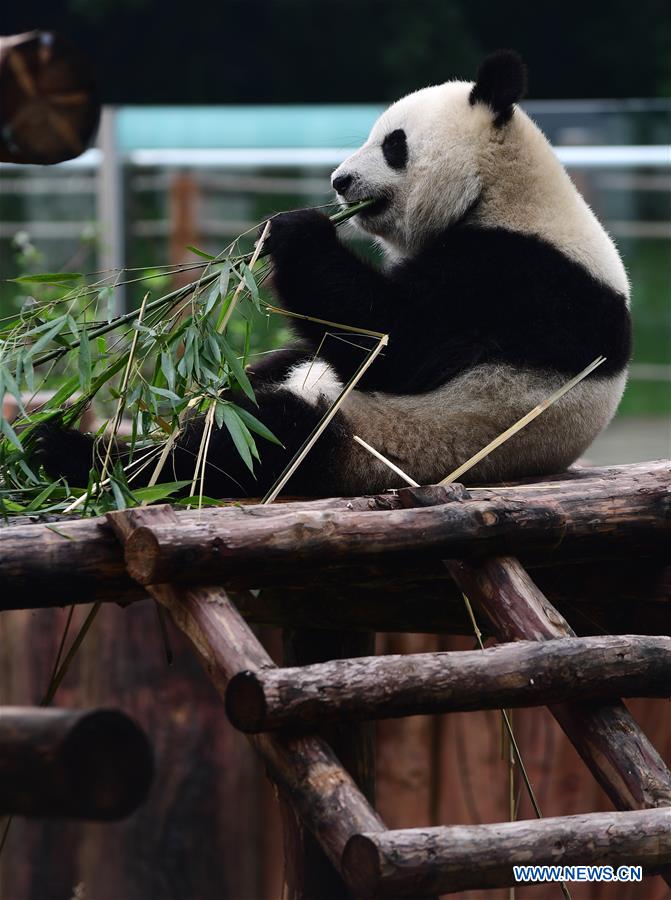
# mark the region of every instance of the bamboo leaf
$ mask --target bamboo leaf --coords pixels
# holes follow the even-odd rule
[[[136,499],[143,503],[152,503],[166,498],[179,491],[191,483],[188,479],[185,481],[179,481],[162,483],[147,487],[138,488],[133,490],[133,494]]]
[[[56,284],[64,282],[70,282],[82,278],[82,273],[67,273],[62,272],[58,273],[44,273],[20,276],[9,280],[18,283],[52,283]]]
[[[7,367],[3,367],[2,372],[2,380],[9,392],[16,400],[20,411],[23,416],[27,415],[22,399],[21,392],[13,376]]]
[[[175,392],[175,383],[176,373],[174,363],[171,354],[167,352],[161,352],[161,368],[171,392]]]
[[[220,295],[220,291],[218,283],[215,284],[208,297],[205,307],[204,311],[204,315],[208,315],[217,302]]]
[[[226,260],[221,271],[218,284],[219,286],[219,292],[222,300],[227,297],[232,267],[230,260]]]
[[[223,336],[219,335],[219,343],[226,361],[233,373],[236,380],[247,397],[256,404],[256,400],[254,392],[248,377],[244,370],[241,362],[235,353],[227,343]]]
[[[50,343],[61,330],[65,324],[67,319],[66,314],[52,321],[52,327],[35,342],[26,353],[30,356],[36,355]]]
[[[205,259],[212,260],[216,259],[216,257],[200,249],[190,245],[187,245],[186,249],[200,257]]]
[[[23,453],[23,448],[21,443],[13,428],[4,416],[0,416],[0,432],[5,435],[5,436],[14,447]]]
[[[230,404],[234,407],[235,411],[249,429],[267,440],[280,446],[284,446],[281,442],[267,427],[248,411],[234,404]]]
[[[224,422],[230,434],[235,446],[243,461],[253,475],[254,474],[252,457],[249,446],[243,431],[244,426],[237,414],[230,404],[225,404],[223,414]]]
[[[251,271],[247,265],[243,262],[240,266],[244,281],[250,293],[253,304],[256,309],[260,311],[260,298],[257,284]]]
[[[149,385],[149,390],[153,393],[161,397],[172,400],[176,403],[180,403],[183,398],[180,398],[174,391],[162,388],[157,387],[154,385]]]

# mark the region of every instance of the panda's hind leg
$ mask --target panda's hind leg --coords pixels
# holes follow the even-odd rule
[[[268,491],[317,425],[328,408],[326,400],[310,403],[288,390],[277,386],[256,389],[257,406],[246,399],[236,399],[236,404],[251,413],[271,431],[280,442],[281,446],[254,434],[260,460],[254,462],[254,477],[242,459],[225,425],[220,429],[215,427],[210,436],[205,473],[204,493],[213,497],[261,496]],[[344,418],[336,415],[286,486],[285,494],[309,496],[326,496],[337,491],[338,463],[348,438]],[[202,416],[191,424],[177,442],[171,465],[173,476],[180,480],[192,477],[202,438],[204,422]]]

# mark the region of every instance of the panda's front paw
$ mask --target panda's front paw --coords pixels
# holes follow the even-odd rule
[[[294,253],[308,248],[313,251],[318,245],[334,240],[336,236],[335,227],[328,217],[314,209],[307,209],[278,214],[270,219],[270,227],[264,246],[274,258]]]
[[[66,429],[49,423],[40,426],[36,429],[32,460],[37,466],[41,465],[50,479],[64,478],[71,487],[87,487],[90,470],[93,464],[93,441],[91,437],[75,429]]]

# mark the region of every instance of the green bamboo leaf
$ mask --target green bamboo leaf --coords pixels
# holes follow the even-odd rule
[[[248,443],[243,430],[244,425],[234,410],[230,405],[225,404],[223,414],[224,422],[230,434],[236,448],[242,459],[252,474],[254,474],[252,457]]]
[[[76,340],[79,338],[79,329],[76,322],[74,318],[71,314],[67,314],[67,322],[71,332]]]
[[[201,250],[200,249],[190,245],[187,245],[186,249],[200,257],[210,260],[214,260],[216,257]]]
[[[82,273],[67,273],[61,272],[59,273],[45,273],[29,275],[25,275],[9,280],[19,283],[52,283],[56,284],[60,283],[73,281],[82,278]]]
[[[218,428],[221,429],[223,425],[224,421],[224,411],[226,404],[225,402],[217,401],[215,407],[215,421]]]
[[[56,491],[63,491],[63,485],[58,481],[54,481],[41,491],[29,504],[26,509],[26,511],[31,512],[37,510],[41,511],[45,501]]]
[[[36,355],[50,343],[62,329],[66,322],[67,316],[64,315],[52,321],[52,327],[44,334],[31,346],[27,352],[29,356]]]
[[[23,354],[21,357],[21,361],[23,369],[23,376],[28,389],[32,394],[35,389],[34,370],[32,361],[28,355]]]
[[[164,398],[169,399],[177,403],[181,402],[183,398],[180,398],[174,391],[162,388],[157,387],[154,385],[149,385],[149,390],[153,393],[159,396]]]
[[[232,267],[230,260],[226,260],[221,271],[218,284],[219,288],[219,292],[222,298],[222,299],[227,297]]]
[[[16,400],[20,411],[23,416],[27,415],[22,399],[21,392],[13,376],[7,367],[2,367],[2,380],[8,391]]]
[[[220,334],[219,343],[223,354],[238,383],[243,391],[250,400],[256,404],[256,400],[254,392],[248,377],[244,370],[241,362],[222,336]]]
[[[284,446],[281,442],[267,427],[248,411],[234,404],[231,404],[234,408],[237,414],[249,429],[267,440],[280,446]]]
[[[133,494],[136,499],[141,502],[152,503],[166,498],[179,491],[190,484],[191,482],[187,480],[185,481],[179,481],[157,484],[152,486],[133,489]]]
[[[175,388],[175,383],[176,373],[174,363],[171,354],[167,352],[161,352],[161,369],[166,379],[170,391],[174,392]]]
[[[219,507],[226,506],[228,502],[205,496],[199,496],[198,498],[190,497],[186,497],[175,500],[173,505],[186,506],[192,507],[197,501],[198,507]]]
[[[244,281],[250,293],[253,304],[257,310],[260,310],[260,298],[257,284],[251,271],[243,261],[240,266]]]
[[[221,361],[221,349],[215,335],[213,334],[209,334],[207,340],[207,346],[211,354],[212,361],[219,365]]]
[[[0,416],[0,432],[5,435],[5,436],[14,447],[23,453],[23,448],[21,443],[13,428],[4,416]]]
[[[209,295],[205,305],[204,315],[208,315],[217,302],[220,295],[220,291],[218,283],[215,284]]]

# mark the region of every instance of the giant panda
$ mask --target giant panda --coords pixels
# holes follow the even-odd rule
[[[500,51],[483,60],[474,83],[453,81],[416,91],[390,106],[376,121],[366,142],[333,171],[332,186],[343,205],[369,198],[375,202],[353,218],[355,228],[376,240],[384,259],[379,267],[368,264],[340,240],[331,221],[315,209],[284,213],[272,218],[267,246],[273,263],[273,286],[280,304],[292,312],[390,335],[387,348],[366,373],[286,487],[294,495],[359,494],[400,485],[398,477],[352,439],[358,434],[419,483],[436,483],[601,354],[608,360],[560,401],[468,472],[465,481],[484,483],[560,472],[580,456],[612,418],[624,389],[630,350],[629,284],[615,246],[569,178],[542,132],[516,104],[525,92],[525,67],[513,51]],[[375,341],[347,333],[324,338],[325,326],[296,318],[293,322],[301,342],[250,368],[259,407],[248,407],[277,435],[284,447],[258,440],[261,459],[253,479],[242,463],[225,429],[212,433],[204,490],[213,497],[259,495],[268,489],[338,395]],[[41,457],[48,472],[85,485],[93,456],[89,440],[76,433],[51,431],[41,439]],[[203,425],[197,420],[186,428],[162,477],[168,480],[192,477]]]

